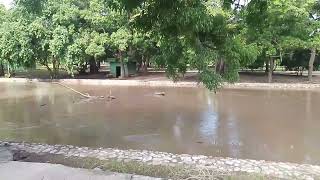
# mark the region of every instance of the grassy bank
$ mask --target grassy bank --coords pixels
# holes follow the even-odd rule
[[[167,179],[179,180],[183,179],[188,180],[267,180],[276,179],[266,176],[257,174],[233,173],[227,174],[203,168],[197,168],[186,166],[175,166],[149,165],[143,164],[145,163],[131,161],[129,162],[113,160],[101,160],[93,158],[85,158],[67,157],[59,155],[46,155],[30,154],[23,152],[15,152],[15,160],[18,160],[28,162],[36,162],[45,163],[60,164],[65,165],[70,167],[90,169],[97,169],[101,170],[121,173],[141,175],[145,176],[156,177]]]

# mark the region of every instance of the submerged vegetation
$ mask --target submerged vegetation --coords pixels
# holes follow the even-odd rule
[[[176,81],[189,70],[197,70],[199,74],[199,79],[208,89],[217,89],[223,81],[236,82],[239,77],[238,73],[240,68],[265,68],[269,75],[269,82],[272,82],[272,73],[275,68],[275,64],[283,64],[288,70],[309,69],[309,80],[312,81],[312,71],[320,63],[314,63],[317,59],[317,51],[320,47],[319,34],[319,2],[315,0],[253,0],[242,4],[237,0],[89,0],[15,0],[12,8],[7,10],[4,6],[0,6],[0,77],[6,71],[9,78],[18,67],[34,67],[39,64],[49,71],[52,78],[57,78],[60,69],[67,71],[69,75],[73,77],[75,73],[85,73],[88,66],[92,74],[99,71],[100,63],[112,58],[121,63],[121,77],[129,76],[124,64],[129,61],[136,61],[141,71],[146,72],[149,64],[166,70],[168,76]]]

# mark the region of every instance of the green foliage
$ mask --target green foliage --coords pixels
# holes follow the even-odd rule
[[[1,24],[6,21],[7,17],[7,11],[4,5],[2,4],[0,4],[0,22]]]
[[[9,20],[5,22],[4,21],[1,25],[0,34],[0,54],[1,60],[10,65],[13,67],[16,66],[32,66],[34,63],[33,57],[33,53],[31,47],[31,39],[27,28],[25,22],[21,21],[17,22]]]
[[[235,82],[239,80],[239,76],[238,71],[240,67],[245,67],[252,63],[257,59],[257,55],[259,54],[258,48],[255,43],[250,44],[246,44],[243,39],[242,40],[239,36],[232,39],[229,39],[226,43],[222,51],[223,56],[225,57],[227,66],[225,71],[223,74],[224,79],[225,79],[231,82]]]
[[[282,59],[282,55],[297,49],[310,49],[318,46],[319,41],[317,39],[318,35],[317,31],[319,24],[316,19],[312,18],[314,15],[317,16],[315,12],[315,6],[316,0],[308,0],[304,1],[298,0],[276,0],[270,1],[252,0],[244,11],[243,16],[247,27],[246,32],[249,41],[257,44],[261,52],[259,59],[251,67],[263,66],[265,61],[270,58]],[[288,62],[293,64],[296,62]]]
[[[221,87],[222,83],[222,81],[221,76],[217,74],[210,70],[206,70],[208,69],[201,71],[200,74],[200,80],[205,84],[206,88],[211,89],[209,90],[214,90],[214,91],[219,87]]]
[[[89,44],[86,49],[85,51],[87,55],[91,55],[92,56],[97,57],[105,55],[105,44],[107,43],[108,39],[108,34],[100,33],[102,34],[100,34],[96,32],[92,32],[90,35],[90,40]]]
[[[179,79],[188,69],[198,69],[200,76],[200,80],[210,89],[215,89],[219,87],[223,78],[231,83],[238,79],[238,69],[241,64],[246,64],[246,61],[250,61],[249,58],[255,58],[257,50],[254,44],[246,46],[246,40],[241,40],[237,37],[237,33],[234,29],[235,23],[229,19],[233,18],[225,4],[227,3],[219,2],[215,3],[201,0],[188,1],[172,0],[159,1],[151,0],[145,0],[139,6],[142,11],[138,11],[134,17],[133,21],[136,27],[145,31],[157,34],[159,51],[155,58],[158,65],[165,68],[169,76],[175,80]],[[215,66],[218,58],[223,58],[227,67],[223,74],[216,72],[214,68],[210,68],[210,66]],[[236,44],[231,43],[236,41]]]
[[[300,69],[308,69],[310,55],[311,51],[309,50],[300,49],[296,49],[295,51],[289,54],[286,54],[283,59],[283,61],[280,65],[285,66],[286,70],[296,71]],[[318,69],[319,67],[320,60],[317,56],[314,65],[314,69]]]
[[[5,62],[13,66],[31,66],[37,63],[45,65],[55,78],[57,69],[61,67],[66,69],[73,77],[74,70],[83,71],[92,59],[96,61],[113,57],[123,60],[135,59],[139,62],[152,63],[167,70],[168,76],[174,80],[178,80],[190,69],[198,71],[202,83],[211,90],[217,89],[223,81],[235,82],[239,79],[238,71],[240,67],[262,66],[267,58],[294,51],[313,48],[320,49],[320,38],[318,17],[320,6],[316,0],[271,0],[253,0],[246,6],[233,10],[234,0],[183,0],[80,0],[16,0],[14,8],[10,10],[0,7],[0,61]]]
[[[130,41],[132,37],[131,33],[130,32],[127,28],[123,27],[121,28],[120,28],[116,31],[111,34],[110,39],[108,42],[111,47],[115,48],[115,50],[124,51],[126,51],[129,46]]]

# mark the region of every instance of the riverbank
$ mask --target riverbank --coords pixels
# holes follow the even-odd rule
[[[146,74],[140,74],[121,80],[114,78],[107,78],[107,72],[103,71],[96,74],[91,74],[77,75],[73,78],[69,77],[63,70],[58,79],[51,80],[47,71],[45,70],[39,69],[37,70],[17,72],[14,78],[0,78],[0,82],[53,82],[51,81],[74,85],[95,85],[118,86],[135,86],[158,87],[204,87],[199,81],[198,73],[193,71],[188,71],[179,81],[175,82],[168,78],[164,71],[151,71]],[[313,81],[312,83],[308,82],[307,72],[304,72],[303,76],[297,76],[296,72],[282,71],[275,71],[273,77],[273,83],[267,83],[267,75],[262,71],[244,71],[239,73],[240,78],[238,83],[232,84],[224,83],[223,88],[234,89],[250,88],[263,89],[320,89],[320,72],[316,71],[314,72]]]
[[[303,76],[299,75],[294,71],[274,71],[273,78],[273,83],[300,83],[305,84],[309,83],[307,75],[308,73],[307,71],[303,72]],[[263,71],[245,71],[239,71],[239,83],[267,83],[268,79],[267,74]],[[137,75],[125,78],[129,80],[166,81],[170,80],[167,75],[164,71],[158,71],[154,69],[150,69],[148,73],[138,73]],[[37,70],[20,71],[16,72],[14,78],[40,79],[50,79],[48,71],[44,69],[35,69]],[[76,73],[74,79],[97,79],[104,80],[102,79],[117,80],[109,76],[109,70],[104,68],[101,72],[93,74],[88,73],[80,75]],[[180,81],[197,82],[199,78],[197,71],[189,71],[182,77],[180,77]],[[320,71],[313,71],[313,83],[318,84],[320,83]],[[69,79],[71,78],[66,71],[61,70],[59,74],[58,79]]]
[[[103,79],[57,79],[53,80],[49,79],[39,79],[17,78],[0,78],[0,82],[7,83],[33,83],[46,82],[48,83],[53,82],[57,82],[70,85],[90,85],[113,86],[131,86],[154,87],[193,87],[205,88],[201,83],[193,81],[182,81],[174,82],[170,80],[152,80],[148,79],[144,80],[125,80],[107,79],[101,80]],[[310,89],[320,89],[320,84],[310,83],[235,83],[233,84],[225,83],[222,88],[231,89],[240,89],[244,88],[257,89],[291,89],[295,90]]]
[[[124,150],[109,148],[103,148],[95,149],[86,147],[82,147],[58,145],[53,145],[29,143],[5,142],[0,142],[0,146],[4,146],[16,154],[13,160],[20,160],[27,159],[32,154],[44,157],[51,157],[60,156],[65,157],[59,159],[74,158],[81,159],[94,160],[94,164],[99,167],[110,163],[105,167],[113,167],[113,170],[127,170],[131,169],[131,172],[123,171],[131,174],[135,174],[135,168],[130,168],[130,164],[134,163],[133,167],[139,167],[138,170],[149,168],[150,170],[155,169],[164,174],[161,169],[174,172],[189,172],[191,177],[202,172],[206,172],[210,174],[215,174],[232,175],[238,173],[244,173],[254,175],[258,175],[264,177],[268,177],[284,179],[320,179],[320,166],[304,164],[285,163],[281,162],[262,161],[243,159],[223,158],[198,155],[178,154],[141,150]],[[180,173],[184,178],[187,174]],[[169,176],[164,178],[174,178]],[[151,175],[149,174],[139,174],[142,175]],[[117,162],[116,164],[112,163],[109,162]],[[34,160],[38,158],[30,158]],[[156,176],[160,174],[152,174]]]

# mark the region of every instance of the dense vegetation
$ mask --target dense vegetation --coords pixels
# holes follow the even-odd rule
[[[246,4],[240,5],[239,0],[16,0],[13,7],[8,10],[0,6],[0,75],[4,74],[6,68],[8,76],[16,67],[33,67],[37,64],[46,67],[50,73],[52,78],[56,78],[60,69],[64,69],[73,77],[75,72],[84,73],[89,66],[91,73],[99,72],[100,61],[105,61],[109,58],[114,58],[123,65],[128,61],[138,61],[140,71],[146,71],[149,63],[157,67],[165,68],[167,75],[176,81],[190,69],[198,71],[200,80],[210,89],[217,89],[223,81],[236,82],[239,77],[238,72],[240,68],[259,68],[266,67],[271,82],[275,63],[284,65],[288,70],[309,69],[309,80],[312,80],[312,70],[320,63],[315,63],[317,51],[320,47],[318,13],[320,6],[317,0],[252,0]],[[125,68],[121,68],[121,76],[127,76]]]

